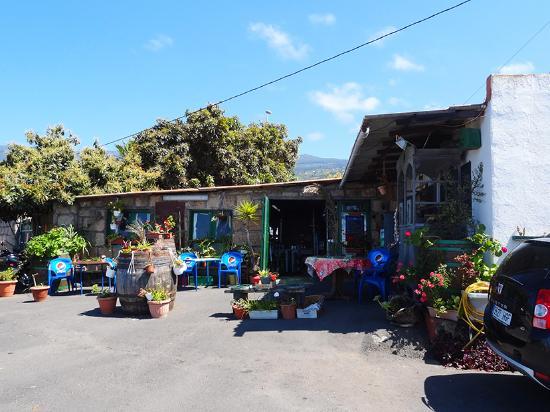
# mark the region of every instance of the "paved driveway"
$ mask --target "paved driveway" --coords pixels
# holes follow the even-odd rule
[[[101,317],[92,296],[58,296],[39,304],[29,302],[30,294],[0,299],[0,411],[79,411],[166,410],[233,411],[237,410],[266,411],[313,410],[411,411],[432,409],[438,411],[481,410],[516,410],[527,404],[546,411],[550,400],[549,395],[517,374],[468,373],[441,367],[420,359],[404,358],[385,351],[364,352],[364,342],[368,333],[383,325],[378,307],[344,302],[328,302],[324,316],[318,320],[272,321],[238,321],[230,319],[230,296],[215,289],[178,292],[175,310],[165,320]]]

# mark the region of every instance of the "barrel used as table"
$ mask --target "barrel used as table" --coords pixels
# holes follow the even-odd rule
[[[146,298],[138,296],[140,289],[147,289],[162,288],[170,295],[170,310],[172,310],[175,302],[177,282],[172,272],[172,261],[170,253],[165,250],[153,250],[144,252],[140,251],[133,252],[133,269],[130,273],[128,269],[132,260],[132,253],[121,253],[118,259],[117,270],[117,292],[122,308],[125,313],[137,315],[142,314],[148,314],[149,311]],[[154,273],[150,274],[144,268],[151,263],[154,265]]]

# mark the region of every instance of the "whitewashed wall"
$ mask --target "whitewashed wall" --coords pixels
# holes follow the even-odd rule
[[[482,146],[479,150],[469,151],[467,160],[472,162],[473,170],[481,160],[484,165],[484,190],[486,194],[482,203],[473,205],[474,218],[485,224],[489,233],[512,250],[518,243],[512,240],[518,226],[526,228],[526,235],[539,235],[550,232],[550,74],[534,74],[532,75],[493,75],[488,80],[488,105],[481,123]]]

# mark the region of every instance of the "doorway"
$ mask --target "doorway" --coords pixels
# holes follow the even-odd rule
[[[300,275],[306,272],[305,260],[306,256],[326,255],[327,232],[324,200],[285,200],[269,199],[269,230],[268,265],[271,270],[278,272],[282,275]]]

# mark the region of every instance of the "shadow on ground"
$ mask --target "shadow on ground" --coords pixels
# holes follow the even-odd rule
[[[80,316],[94,317],[107,318],[116,318],[125,319],[129,318],[138,319],[151,319],[150,315],[130,315],[122,311],[121,307],[117,307],[113,313],[109,315],[103,315],[99,308],[89,310],[79,313]]]
[[[550,392],[541,387],[527,378],[519,374],[475,373],[433,376],[426,379],[424,385],[425,395],[422,399],[423,403],[435,411],[447,412],[462,411],[518,411],[523,409],[534,410],[549,410]]]

